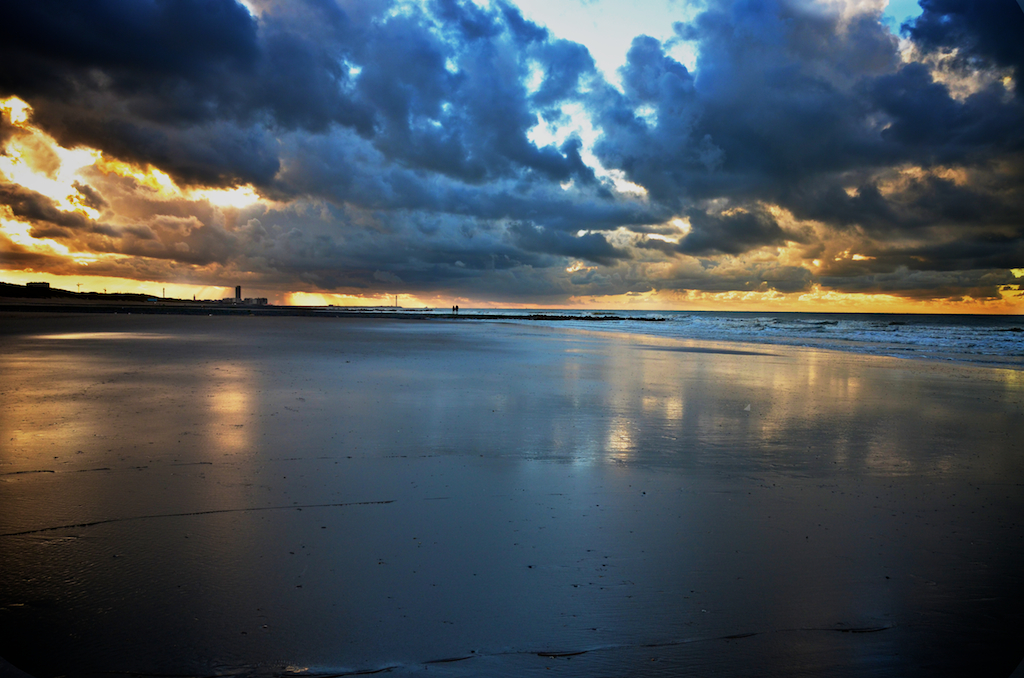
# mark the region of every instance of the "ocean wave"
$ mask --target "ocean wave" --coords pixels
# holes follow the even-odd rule
[[[557,326],[593,330],[626,332],[682,339],[741,342],[798,346],[874,355],[946,360],[970,363],[996,364],[1016,369],[1024,369],[1024,332],[1020,316],[961,316],[803,313],[685,312],[659,311],[655,312],[547,310],[535,313],[533,322],[545,323],[544,315],[552,316],[551,325],[558,317]],[[498,320],[515,312],[489,309],[485,315]],[[590,320],[610,316],[617,318],[602,323],[598,329]],[[655,319],[666,322],[649,322]]]

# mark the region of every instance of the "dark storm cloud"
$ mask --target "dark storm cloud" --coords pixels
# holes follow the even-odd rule
[[[0,155],[5,154],[6,145],[9,139],[17,133],[17,128],[10,123],[6,114],[0,114]]]
[[[4,3],[0,9],[0,57],[6,65],[0,73],[0,91],[22,97],[32,105],[37,121],[65,145],[87,144],[123,159],[155,164],[187,182],[210,183],[269,180],[276,170],[276,155],[268,145],[269,135],[251,124],[276,79],[265,66],[277,43],[272,36],[260,43],[256,21],[234,0],[161,0],[142,2],[115,0],[87,3],[44,0],[31,3]],[[278,91],[280,106],[268,113],[287,119],[296,97]],[[315,111],[311,98],[297,103]]]
[[[99,211],[108,205],[107,202],[97,190],[90,186],[76,180],[72,185],[81,197],[81,202],[86,206]]]
[[[797,240],[799,236],[786,234],[771,215],[764,211],[748,212],[713,216],[697,211],[692,211],[689,215],[692,230],[680,241],[678,250],[682,253],[696,255],[713,253],[736,254],[767,245],[783,245],[787,240]]]
[[[581,259],[600,264],[610,264],[619,259],[629,258],[628,252],[614,247],[600,233],[590,233],[578,236],[555,230],[547,229],[523,222],[518,222],[511,225],[509,229],[517,245],[528,251],[556,254]]]
[[[258,56],[256,23],[244,8],[232,0],[159,0],[153,1],[113,0],[85,3],[57,0],[39,0],[31,3],[4,3],[0,33],[4,54],[22,68],[5,68],[4,84],[25,93],[46,92],[72,93],[74,69],[85,65],[118,75],[144,74],[158,78],[200,78],[213,66],[224,65],[239,67],[251,66]]]
[[[880,135],[895,157],[924,164],[969,163],[985,162],[991,158],[997,146],[1000,153],[1021,152],[1024,148],[1024,134],[1019,123],[1024,113],[1024,106],[1019,98],[1007,102],[1006,92],[1001,83],[994,83],[961,101],[953,99],[945,86],[935,83],[924,64],[906,64],[896,73],[880,77],[864,86],[870,99],[891,123]]]
[[[68,261],[60,256],[28,248],[12,241],[0,232],[0,251],[3,251],[3,263],[12,268],[20,267],[40,271],[52,271],[66,267]]]
[[[980,2],[965,2],[953,0],[919,0],[924,12],[919,18],[903,27],[907,35],[924,51],[933,52],[956,49],[956,61],[964,67],[993,66],[1013,69],[1017,81],[1024,75],[1024,41],[1020,38],[1024,30],[1024,12],[1011,0],[991,0]],[[1024,94],[1018,87],[1017,96]]]
[[[828,263],[822,272],[827,276],[848,275],[854,277],[867,274],[888,273],[901,268],[916,271],[930,271],[947,273],[969,271],[998,274],[999,279],[1005,282],[1013,281],[1013,276],[1009,269],[1018,267],[1024,259],[1024,245],[1019,235],[1002,235],[987,233],[981,233],[975,236],[962,237],[926,245],[879,245],[865,250],[866,259],[858,261],[846,260]]]
[[[532,171],[549,180],[594,182],[593,172],[580,161],[577,145],[537,148],[525,135],[537,123],[524,84],[529,61],[538,61],[547,74],[536,100],[546,107],[573,96],[579,76],[595,71],[586,49],[563,41],[537,43],[547,36],[507,5],[488,13],[469,2],[437,1],[424,10],[409,6],[385,20],[383,3],[359,24],[334,3],[299,3],[268,8],[258,21],[232,0],[80,3],[45,0],[39,3],[5,4],[0,14],[0,55],[9,66],[0,73],[0,91],[20,95],[33,106],[35,118],[65,144],[85,143],[125,159],[153,163],[184,182],[226,185],[241,181],[267,186],[278,171],[276,133],[287,129],[327,134],[334,126],[350,129],[372,142],[391,161],[475,183]]]
[[[843,227],[857,227],[878,240],[933,229],[958,229],[966,237],[979,230],[1024,236],[1024,224],[1020,223],[1024,210],[1024,194],[1010,186],[987,185],[982,181],[988,177],[981,175],[971,184],[959,184],[952,180],[934,176],[926,176],[907,181],[885,196],[875,182],[862,184],[850,195],[837,185],[821,187],[818,192],[799,196],[796,210],[802,216]]]
[[[604,133],[595,150],[605,165],[623,168],[630,180],[647,188],[654,198],[689,216],[695,228],[672,252],[735,254],[800,238],[785,237],[769,219],[755,218],[760,201],[778,204],[803,219],[816,219],[835,229],[855,229],[869,239],[898,240],[938,226],[960,230],[967,240],[988,228],[993,239],[1007,238],[1012,251],[1024,236],[1020,229],[1024,106],[995,78],[979,84],[975,92],[958,98],[922,64],[901,62],[896,40],[871,13],[848,19],[810,3],[784,0],[753,3],[713,2],[692,23],[675,25],[679,39],[696,42],[700,54],[693,73],[668,55],[668,47],[645,35],[635,39],[622,71],[624,94],[605,87],[590,100]],[[924,3],[923,15],[905,29],[924,51],[960,48],[964,79],[986,66],[1016,67],[1024,50],[1024,13],[1012,2],[969,3],[940,0]],[[932,176],[881,192],[876,176],[891,166],[973,166],[984,181],[977,185],[961,185]],[[919,250],[919,265],[943,269],[982,261],[960,258],[953,246]],[[743,216],[723,219],[699,206],[711,200],[748,210]],[[668,250],[651,240],[644,247]]]
[[[15,217],[36,225],[44,224],[56,227],[66,227],[74,229],[90,228],[91,220],[77,212],[68,212],[58,209],[50,198],[16,184],[6,183],[0,183],[0,204],[6,205]]]
[[[986,270],[972,270],[947,272],[926,270],[922,271],[903,268],[898,268],[890,272],[857,276],[847,275],[837,277],[821,276],[821,283],[838,291],[850,293],[896,294],[905,297],[921,299],[932,299],[939,298],[958,299],[968,296],[978,299],[999,299],[999,290],[1007,281],[1013,279],[1012,275]]]
[[[67,146],[88,145],[118,159],[154,165],[185,186],[252,185],[280,205],[224,214],[202,200],[159,200],[122,177],[99,175],[75,186],[79,203],[103,211],[103,224],[58,209],[38,195],[7,186],[0,199],[39,233],[95,251],[135,254],[168,268],[146,274],[172,275],[175,266],[218,266],[319,289],[477,291],[497,297],[615,294],[667,289],[798,291],[815,281],[807,268],[788,265],[719,268],[715,260],[791,245],[826,262],[820,282],[836,289],[890,290],[909,295],[947,294],[960,281],[971,289],[990,290],[999,268],[1021,266],[1024,158],[1024,99],[1019,79],[1024,61],[1024,13],[1011,1],[923,0],[923,14],[902,29],[925,62],[904,62],[898,40],[872,11],[848,14],[804,0],[711,1],[667,43],[636,35],[620,72],[622,89],[604,81],[587,49],[530,22],[512,4],[498,1],[484,9],[466,0],[339,2],[328,0],[256,3],[257,18],[233,0],[42,0],[0,4],[0,95],[17,95],[33,106],[32,121]],[[567,103],[584,108],[599,136],[592,150],[603,165],[648,191],[642,200],[619,194],[606,174],[588,166],[583,140],[573,133],[547,145],[530,136],[539,120],[564,125]],[[633,250],[615,230],[670,235],[672,217],[688,218],[691,230],[677,244],[639,237]],[[676,41],[692,42],[700,55],[691,70],[669,55]],[[645,264],[667,262],[678,269],[672,279],[646,277]],[[594,263],[598,268],[565,276],[569,258]],[[773,204],[815,227],[780,221]],[[6,119],[0,123],[0,144],[19,133]],[[939,60],[944,78],[967,84],[955,91],[934,76]],[[853,245],[866,259],[832,258]],[[1003,85],[1002,73],[1014,73],[1016,89]]]
[[[807,292],[814,281],[810,271],[803,267],[776,265],[763,265],[753,266],[740,272],[720,271],[710,264],[704,271],[703,275],[688,277],[681,275],[679,279],[667,285],[668,288],[681,290],[692,289],[714,292],[758,291],[765,292],[773,290],[784,293]]]
[[[597,147],[598,156],[609,165],[625,169],[631,180],[648,188],[657,199],[683,205],[689,201],[726,196],[741,200],[779,200],[790,186],[807,178],[889,160],[870,115],[872,107],[854,87],[864,79],[892,71],[898,61],[897,43],[871,16],[860,19],[841,29],[839,17],[803,2],[717,3],[688,25],[676,24],[681,39],[697,42],[700,52],[695,75],[666,54],[666,46],[644,35],[635,39],[622,71],[625,96],[606,90],[593,102],[605,133]],[[643,107],[651,113],[636,116]]]
[[[337,203],[354,204],[367,209],[421,211],[426,213],[471,216],[486,220],[524,219],[540,223],[546,227],[569,231],[587,230],[613,230],[622,225],[644,227],[669,219],[671,213],[663,207],[634,201],[608,199],[600,192],[565,191],[558,183],[540,181],[498,180],[482,185],[469,184],[445,175],[424,175],[421,171],[393,164],[369,142],[349,133],[339,133],[326,140],[298,134],[284,139],[286,148],[282,153],[283,169],[276,182],[281,188],[279,195],[283,198],[294,192],[325,197]],[[571,149],[576,140],[572,137],[563,145],[570,148],[567,157],[577,154]]]
[[[273,12],[262,26],[235,0],[104,0],[86,3],[63,0],[43,0],[31,3],[5,3],[0,13],[0,50],[9,66],[0,77],[0,86],[37,106],[37,113],[63,98],[72,98],[88,112],[103,103],[120,102],[127,111],[106,111],[122,122],[170,126],[222,120],[250,121],[266,113],[285,125],[322,129],[334,121],[370,130],[368,112],[359,112],[338,90],[348,76],[328,47],[299,37],[310,32],[310,25],[330,25],[330,4],[321,4],[322,12]],[[62,131],[70,140],[76,140],[76,119],[71,115]]]
[[[643,239],[638,242],[638,247],[676,254],[684,254],[697,256],[719,254],[738,255],[750,250],[766,246],[782,246],[788,242],[802,242],[806,236],[796,233],[788,233],[781,228],[774,217],[764,210],[744,211],[714,215],[698,210],[691,210],[688,214],[691,229],[676,245],[660,239]]]

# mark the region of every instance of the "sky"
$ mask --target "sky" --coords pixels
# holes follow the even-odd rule
[[[1024,313],[1024,10],[1013,0],[652,0],[295,0],[39,0],[0,8],[0,282],[46,281],[66,289],[220,299],[242,284],[243,294],[294,304],[392,304],[419,306]]]

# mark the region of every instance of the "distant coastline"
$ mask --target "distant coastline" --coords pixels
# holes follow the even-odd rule
[[[76,292],[47,287],[24,286],[0,282],[0,312],[103,313],[128,313],[170,315],[271,316],[282,317],[368,317],[414,319],[432,318],[437,319],[454,318],[468,320],[493,320],[497,319],[557,321],[617,321],[628,320],[648,322],[664,322],[662,317],[636,317],[607,313],[584,316],[549,313],[518,313],[513,310],[496,317],[493,313],[483,314],[469,312],[454,314],[439,310],[382,306],[368,307],[277,306],[271,304],[229,300],[217,301],[200,301],[161,298],[143,294]]]
[[[233,299],[210,301],[167,299],[147,295],[76,293],[46,287],[0,284],[0,313],[11,320],[57,314],[102,315],[289,317],[448,322],[519,322],[574,330],[593,329],[686,341],[737,342],[755,345],[784,345],[868,355],[956,362],[1024,371],[1024,324],[1020,315],[814,313],[769,311],[682,311],[550,309],[459,309],[387,306],[365,307],[323,306],[279,306],[265,303],[265,299],[242,299],[238,288]]]

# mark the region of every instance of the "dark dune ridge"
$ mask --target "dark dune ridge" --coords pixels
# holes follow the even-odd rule
[[[593,676],[638,674],[654,676],[1007,676],[1024,656],[1024,425],[1024,372],[743,344],[717,344],[508,324],[362,319],[14,314],[4,316],[0,351],[0,655],[32,676],[181,675]]]

